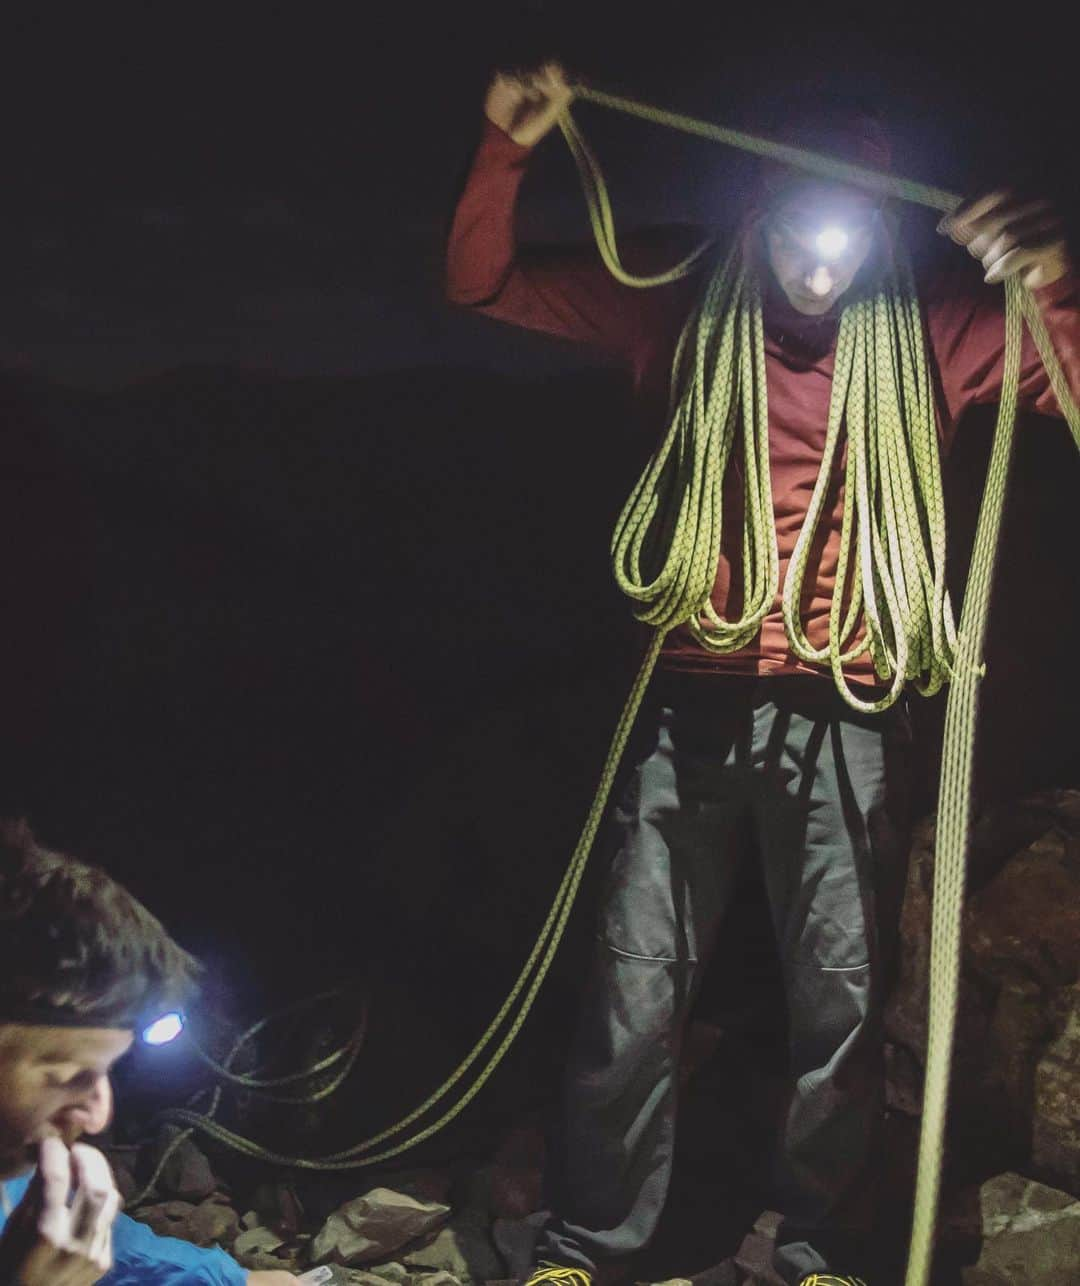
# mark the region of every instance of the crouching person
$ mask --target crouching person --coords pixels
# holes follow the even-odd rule
[[[0,822],[0,1282],[5,1286],[225,1286],[283,1286],[297,1280],[288,1272],[247,1272],[224,1252],[158,1236],[119,1212],[120,1201],[106,1157],[78,1139],[105,1129],[112,1112],[109,1070],[127,1051],[141,1022],[180,1003],[191,989],[198,965],[168,935],[159,921],[102,870],[38,847],[25,824]]]

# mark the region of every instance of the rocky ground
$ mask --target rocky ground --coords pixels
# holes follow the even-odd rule
[[[1080,791],[1054,791],[983,813],[974,838],[965,932],[961,1003],[935,1286],[1034,1286],[1078,1280],[1080,1260]],[[490,1133],[486,1146],[453,1163],[330,1177],[236,1166],[235,1160],[172,1126],[162,1126],[142,1144],[114,1148],[112,1158],[131,1213],[163,1233],[225,1248],[250,1268],[333,1266],[332,1281],[405,1286],[463,1286],[518,1276],[527,1270],[541,1207],[542,1133],[532,1119]],[[698,1020],[685,1043],[683,1130],[678,1178],[658,1245],[631,1270],[641,1281],[694,1275],[728,1257],[761,1282],[772,1281],[765,1266],[775,1220],[766,1212],[762,1140],[783,1094],[782,1068],[758,1067],[754,1049],[714,1021]],[[882,1242],[903,1246],[915,1156],[926,1033],[925,1007],[933,853],[932,819],[916,830],[904,915],[905,964],[888,1016],[889,1119],[878,1179]],[[874,1284],[900,1272],[901,1251]],[[151,1191],[139,1190],[160,1169]]]

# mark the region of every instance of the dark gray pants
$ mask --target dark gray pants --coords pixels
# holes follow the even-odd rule
[[[643,1248],[653,1235],[667,1194],[672,1166],[680,1034],[706,957],[729,898],[737,863],[731,847],[737,826],[749,818],[755,834],[786,986],[793,1086],[777,1163],[777,1198],[785,1218],[777,1244],[776,1269],[788,1282],[814,1271],[856,1271],[830,1250],[830,1221],[861,1175],[882,1110],[881,1011],[895,946],[908,849],[907,787],[910,729],[904,709],[863,717],[846,706],[829,681],[807,675],[759,679],[662,677],[639,728],[646,739],[614,814],[620,839],[601,916],[598,950],[569,1064],[561,1146],[553,1159],[555,1216],[540,1240],[538,1259],[589,1268]]]

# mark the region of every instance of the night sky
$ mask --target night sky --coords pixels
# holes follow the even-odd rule
[[[901,173],[965,192],[1014,177],[1056,194],[1076,227],[1075,48],[1046,15],[939,7],[660,3],[400,4],[26,4],[8,12],[0,56],[5,168],[0,213],[0,366],[4,373],[0,596],[8,610],[1,642],[3,807],[29,813],[43,837],[119,873],[212,967],[211,976],[259,1005],[362,963],[401,977],[427,1036],[441,1023],[451,1056],[504,989],[539,924],[573,842],[639,642],[607,568],[607,533],[642,461],[622,449],[630,406],[623,376],[577,350],[453,311],[441,299],[442,242],[478,130],[490,70],[555,55],[597,85],[749,129],[810,86],[859,92],[885,112]],[[1008,750],[1017,788],[1068,780],[1080,765],[1067,722],[1077,694],[1068,657],[1078,611],[1060,587],[1077,544],[1077,456],[1062,427],[1043,425],[1022,444],[997,622],[1000,658],[983,730]],[[743,158],[581,105],[578,116],[600,155],[625,225],[722,217],[748,178]],[[588,234],[581,191],[560,140],[540,149],[523,194],[522,234],[559,240]],[[1022,594],[1036,582],[1055,617],[1034,653]],[[957,502],[961,558],[977,482]],[[931,215],[913,213],[912,238],[934,244]],[[980,435],[954,471],[978,479]],[[572,947],[561,993],[574,996]],[[933,782],[932,736],[922,777]]]

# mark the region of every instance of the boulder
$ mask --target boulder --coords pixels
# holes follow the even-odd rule
[[[239,1231],[239,1218],[235,1210],[218,1198],[210,1198],[195,1207],[188,1219],[188,1240],[199,1246],[218,1246],[230,1250]]]
[[[338,1280],[351,1286],[386,1286],[387,1279],[370,1270],[366,1270],[343,1268],[336,1268]],[[411,1285],[414,1279],[406,1272],[400,1280]]]
[[[285,1244],[284,1239],[271,1229],[261,1226],[257,1226],[241,1232],[237,1237],[233,1246],[233,1254],[242,1263],[250,1267],[247,1263],[248,1257],[255,1254],[272,1254]]]
[[[273,1229],[287,1239],[294,1237],[304,1224],[304,1209],[293,1185],[286,1182],[272,1182],[261,1184],[256,1190],[253,1200],[254,1209],[260,1224]]]
[[[965,1174],[975,1179],[1007,1169],[1031,1168],[1045,1178],[1080,1191],[1080,1126],[1072,1109],[1080,1089],[1080,1019],[1076,1018],[1075,986],[1080,975],[1080,791],[1049,791],[984,812],[974,830],[966,907],[950,1123],[953,1144]],[[888,1104],[908,1115],[921,1111],[922,1069],[925,1063],[934,828],[931,818],[916,827],[903,912],[901,975],[888,1009]]]
[[[1004,1173],[983,1184],[980,1192],[983,1244],[980,1258],[975,1265],[964,1269],[962,1275],[963,1286],[1059,1286],[1076,1278],[1080,1257],[1080,1202],[1068,1194],[1052,1189],[1014,1173]]]
[[[146,1224],[158,1235],[178,1238],[203,1247],[217,1245],[227,1249],[231,1247],[239,1231],[239,1219],[235,1211],[220,1200],[211,1198],[197,1205],[179,1200],[165,1202],[143,1207],[132,1213],[134,1217]]]
[[[164,1125],[150,1148],[147,1163],[149,1173],[153,1172],[165,1157],[164,1163],[155,1184],[156,1191],[167,1197],[197,1203],[212,1194],[218,1185],[207,1158],[187,1131],[173,1125]]]
[[[421,1200],[386,1188],[376,1188],[363,1195],[345,1203],[331,1214],[312,1242],[311,1257],[313,1263],[331,1262],[351,1266],[389,1257],[398,1248],[432,1231],[447,1220],[450,1208],[439,1202]]]
[[[1032,1150],[1033,1160],[1041,1173],[1054,1175],[1072,1191],[1080,1193],[1080,985],[1074,985],[1065,992],[1060,1034],[1046,1048],[1035,1069],[1033,1109],[1034,1116]]]
[[[350,1275],[350,1280],[357,1280],[364,1279],[368,1286],[372,1286],[376,1283],[380,1283],[384,1286],[388,1283],[403,1283],[407,1284],[411,1282],[411,1276],[402,1264],[395,1261],[383,1264],[366,1266],[363,1271],[354,1269],[346,1270]]]
[[[149,1226],[156,1235],[176,1237],[186,1240],[191,1240],[186,1234],[188,1218],[196,1207],[191,1203],[182,1201],[168,1201],[140,1207],[130,1213],[133,1217]]]

